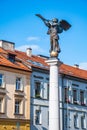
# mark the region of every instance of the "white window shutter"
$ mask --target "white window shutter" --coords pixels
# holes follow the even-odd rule
[[[43,90],[43,82],[41,82],[40,87],[40,97],[43,98],[44,91]]]
[[[20,114],[24,114],[23,113],[24,108],[23,110],[24,102],[22,99],[20,102]]]
[[[87,105],[87,91],[84,91],[84,104]]]
[[[25,90],[24,89],[24,78],[21,78],[21,91]]]
[[[82,116],[81,119],[81,125],[82,129],[86,129],[86,120],[85,116]]]
[[[1,112],[4,112],[4,99],[2,97],[1,102]]]
[[[47,99],[48,97],[48,83],[44,83],[44,99]]]
[[[42,114],[40,110],[39,115],[39,124],[42,124]]]
[[[68,90],[68,92],[69,102],[72,103],[72,87],[70,86]]]
[[[77,103],[80,104],[80,90],[77,89]]]
[[[85,116],[83,121],[84,123],[84,129],[86,129],[86,117]]]
[[[77,128],[79,128],[79,117],[77,115]]]
[[[4,96],[2,99],[2,110],[3,114],[5,111],[5,107],[6,101]]]

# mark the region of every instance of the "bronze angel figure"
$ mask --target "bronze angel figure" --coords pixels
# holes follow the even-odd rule
[[[63,30],[66,31],[72,26],[65,20],[61,20],[60,22],[57,18],[54,18],[51,20],[46,19],[42,16],[39,14],[37,14],[35,15],[42,19],[45,24],[48,28],[47,34],[50,35],[50,54],[52,51],[55,52],[60,53],[61,50],[60,49],[58,39],[59,41],[59,35],[58,34],[63,32]]]

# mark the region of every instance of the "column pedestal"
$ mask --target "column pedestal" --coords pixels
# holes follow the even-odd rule
[[[49,89],[49,130],[59,130],[59,119],[60,121],[59,116],[59,95],[58,80],[58,70],[59,66],[63,63],[61,62],[56,58],[51,58],[45,62],[48,63],[50,66],[50,74]]]

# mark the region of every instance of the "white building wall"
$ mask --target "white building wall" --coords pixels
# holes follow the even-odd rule
[[[49,111],[48,113],[49,109],[48,107],[49,105],[48,94],[47,90],[48,92],[47,87],[48,87],[47,85],[49,82],[49,75],[45,73],[38,72],[34,72],[32,73],[31,82],[31,130],[48,130],[48,124],[49,126],[48,121],[49,120],[48,117]],[[35,81],[37,81],[41,82],[42,86],[42,90],[43,89],[41,93],[41,98],[36,98],[35,95]],[[36,111],[39,110],[41,111],[40,123],[42,124],[37,124],[35,123],[36,117]]]
[[[63,118],[64,116],[63,121],[63,129],[60,130],[74,130],[81,129],[79,130],[87,129],[87,124],[86,126],[87,120],[87,95],[86,97],[87,93],[87,84],[84,79],[84,81],[83,81],[79,79],[79,80],[71,78],[73,79],[70,79],[64,78],[63,81],[63,85],[62,89],[63,87],[63,91],[65,87],[69,88],[71,87],[71,93],[70,98],[71,96],[71,102],[69,103],[65,103],[64,98],[65,98],[64,96],[65,94],[63,94],[63,108],[62,106],[63,114]],[[80,99],[80,91],[84,91],[85,95],[84,97],[85,101],[85,105],[82,105]],[[73,89],[76,89],[77,91],[77,97],[78,95],[77,99],[77,103],[76,105],[73,101]],[[82,128],[81,121],[81,117],[84,117],[85,115],[85,123],[86,121],[85,126],[85,128]],[[78,125],[77,129],[74,124],[74,116],[77,115],[78,117],[78,122],[77,127]],[[71,82],[71,86],[70,85]],[[62,92],[64,93],[64,91]]]
[[[85,115],[85,119],[87,124],[87,82],[85,80],[77,79],[79,78],[68,77],[64,77],[61,75],[59,75],[59,88],[60,104],[60,130],[76,130],[78,129],[83,130],[82,126],[81,125],[81,117]],[[44,83],[48,83],[50,81],[46,80],[49,78],[49,75],[44,73],[37,72],[33,72],[32,76],[31,89],[31,122],[33,122],[31,126],[31,130],[48,130],[49,126],[48,121],[49,121],[48,116],[49,107],[48,109],[49,104],[49,100],[46,100],[43,95],[43,97],[44,98],[40,99],[35,98],[35,90],[34,81],[37,80],[38,80],[43,83],[43,86],[45,86]],[[40,125],[36,125],[35,122],[35,112],[37,109],[39,105],[42,113],[42,124]],[[84,97],[86,105],[85,106],[81,105],[80,96],[80,92],[82,89],[85,93],[85,95]],[[73,101],[73,89],[76,89],[78,93],[78,98],[77,96],[78,102],[78,104],[74,104]],[[64,89],[66,86],[69,90],[69,97],[70,103],[66,103],[65,100],[65,94]],[[78,125],[80,127],[76,128],[75,129],[74,122],[74,115],[78,114],[78,121],[79,119]],[[86,128],[84,129],[87,129],[87,125],[85,125]],[[39,77],[43,77],[44,78],[39,78]],[[36,78],[35,76],[36,74]]]

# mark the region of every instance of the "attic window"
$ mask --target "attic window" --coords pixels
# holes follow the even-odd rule
[[[13,54],[8,54],[8,58],[11,62],[15,62],[15,55]]]
[[[45,66],[41,63],[35,61],[29,60],[26,61],[29,62],[33,64],[34,65],[46,68],[47,68],[49,67]]]

